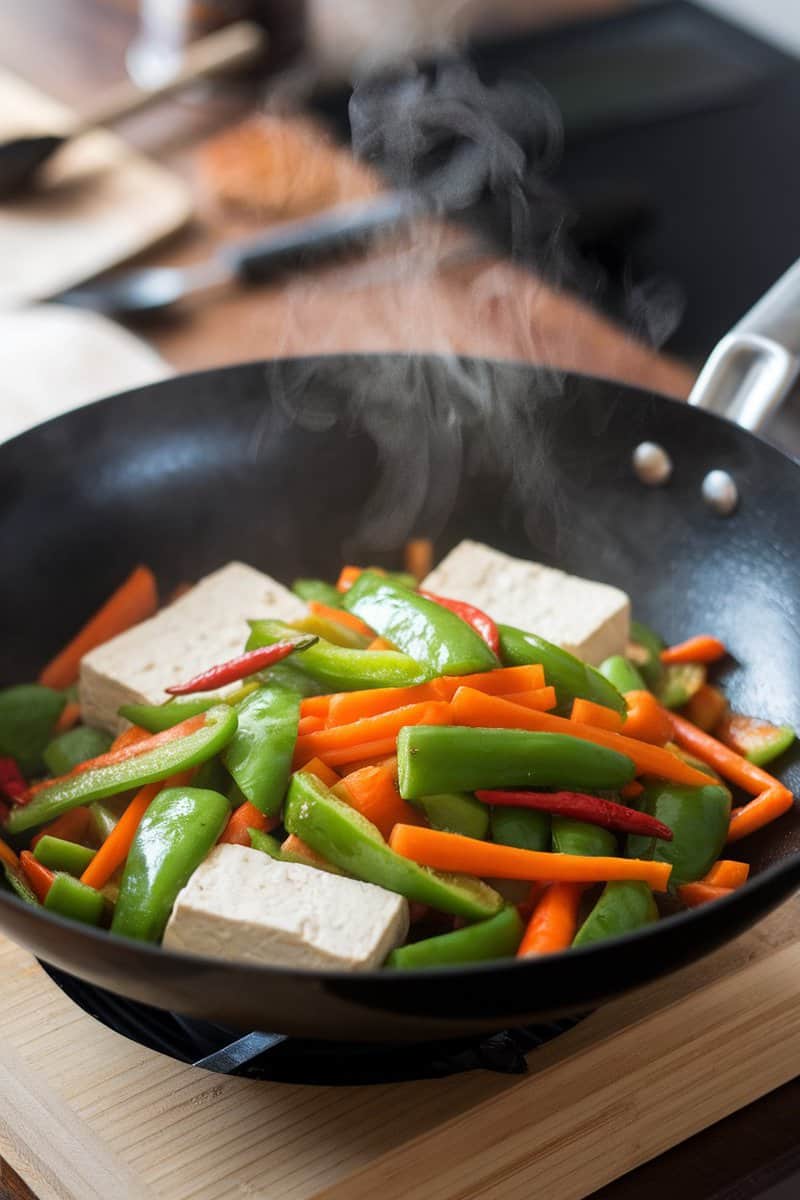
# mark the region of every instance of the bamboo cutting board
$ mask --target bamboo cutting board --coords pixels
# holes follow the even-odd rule
[[[71,1003],[26,953],[0,937],[0,1154],[42,1200],[335,1200],[436,1200],[577,1200],[796,1076],[800,1071],[800,901],[796,897],[756,929],[695,966],[610,1004],[529,1057],[529,1075],[509,1077],[480,1072],[418,1083],[327,1089],[225,1078],[178,1064],[106,1030]]]

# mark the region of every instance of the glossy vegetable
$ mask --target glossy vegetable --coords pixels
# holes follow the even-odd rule
[[[344,800],[378,828],[384,838],[388,838],[394,825],[400,822],[412,823],[425,819],[409,803],[400,797],[396,777],[396,760],[391,759],[384,764],[367,766],[348,774],[345,780],[325,785],[331,787],[335,795]]]
[[[726,842],[731,809],[731,794],[722,785],[697,788],[655,782],[647,786],[639,801],[640,808],[668,826],[674,832],[672,841],[632,835],[627,838],[626,853],[632,857],[667,862],[673,865],[671,887],[703,878],[717,859]]]
[[[577,929],[579,909],[585,886],[575,883],[552,883],[546,887],[534,909],[516,955],[521,958],[565,950],[571,945]]]
[[[632,619],[630,629],[630,641],[627,654],[642,675],[648,688],[653,689],[657,688],[664,671],[661,661],[661,652],[664,648],[664,642],[660,635],[642,623]]]
[[[317,644],[296,656],[296,665],[306,674],[314,679],[328,692],[333,692],[380,687],[402,687],[424,682],[432,677],[433,672],[399,651],[365,651],[342,648],[320,639]],[[250,622],[251,633],[247,643],[248,649],[277,642],[296,632],[292,627],[275,620],[260,620]]]
[[[613,709],[624,715],[626,711],[623,696],[596,669],[586,664],[579,659],[535,634],[526,632],[511,626],[500,624],[499,628],[500,642],[500,656],[504,665],[515,666],[538,663],[544,667],[546,682],[556,688],[560,711],[568,713],[575,698],[580,697]]]
[[[104,898],[101,893],[82,883],[71,875],[57,872],[44,901],[45,908],[62,916],[90,925],[99,925],[105,906]]]
[[[764,766],[785,752],[795,742],[795,730],[789,725],[777,726],[762,720],[733,713],[722,723],[717,732],[720,741],[757,766]]]
[[[499,655],[499,634],[497,626],[493,619],[482,610],[470,604],[438,595],[421,588],[419,594],[428,599],[454,613],[471,626],[485,642],[495,656]]]
[[[645,812],[629,808],[619,803],[596,796],[570,791],[513,791],[493,789],[477,791],[477,798],[486,805],[507,806],[537,810],[600,826],[616,832],[635,833],[672,840],[672,832],[668,827]]]
[[[660,656],[663,664],[687,664],[692,663],[709,664],[717,661],[726,655],[727,651],[725,644],[718,638],[706,634],[696,636],[662,650]]]
[[[16,802],[22,802],[26,797],[28,786],[15,759],[4,755],[0,760],[0,804],[4,800]]]
[[[63,775],[79,764],[108,750],[112,740],[110,736],[104,732],[85,726],[81,726],[59,735],[48,744],[43,753],[43,760],[49,772],[54,775]]]
[[[364,572],[344,595],[343,604],[346,609],[361,618],[368,626],[436,675],[457,675],[491,669],[498,665],[496,657],[481,636],[457,614],[416,592],[369,572]]]
[[[263,686],[249,696],[238,709],[238,726],[222,752],[222,761],[248,801],[261,811],[271,816],[279,812],[288,785],[300,714],[300,697],[294,692],[276,686]]]
[[[54,871],[62,871],[73,875],[80,876],[95,856],[95,851],[79,844],[48,835],[38,841],[34,851],[34,856],[38,862]]]
[[[622,655],[615,655],[608,658],[599,666],[598,670],[617,690],[622,695],[630,691],[644,690],[646,686],[643,676],[632,662]]]
[[[8,756],[14,759],[25,776],[35,775],[42,767],[43,761],[42,755],[52,736],[53,730],[66,702],[64,694],[48,687],[35,684],[26,684],[0,690],[0,756]]]
[[[616,855],[618,851],[616,838],[612,832],[599,826],[555,815],[551,820],[553,850],[557,853],[563,854],[607,857]]]
[[[155,942],[160,940],[177,896],[218,838],[228,817],[228,799],[216,792],[188,787],[165,789],[152,801],[139,826],[126,862],[111,928],[114,933],[131,938]]]
[[[285,810],[285,825],[289,831],[299,837],[327,860],[359,879],[379,885],[420,903],[473,920],[493,915],[502,905],[501,897],[492,889],[478,880],[456,878],[429,871],[395,853],[381,836],[379,830],[356,811],[333,795],[318,779],[307,773],[296,773],[292,778]]]
[[[723,777],[753,795],[759,795],[763,790],[782,786],[777,779],[758,766],[753,764],[717,739],[704,732],[674,712],[671,716],[675,740],[682,749],[707,763]]]
[[[450,792],[424,796],[415,801],[426,816],[431,828],[445,830],[480,839],[486,837],[489,827],[489,810],[468,792]]]
[[[217,705],[228,702],[225,697],[199,695],[173,699],[159,705],[151,705],[134,703],[120,706],[119,715],[133,724],[153,733],[164,731],[192,717],[205,713]]]
[[[629,707],[628,715],[623,730],[626,735],[663,747],[672,738],[672,724],[668,713],[652,693],[646,690],[626,692],[626,701]]]
[[[762,828],[792,809],[794,802],[793,793],[777,782],[774,786],[767,788],[755,798],[745,805],[732,810],[727,842],[734,842]]]
[[[617,937],[634,931],[658,920],[658,910],[650,888],[645,882],[608,882],[599,899],[579,930],[573,942],[574,947],[584,946],[613,937]]]
[[[669,709],[683,708],[706,683],[706,668],[699,664],[691,664],[679,665],[665,666],[664,672],[655,693],[660,703]]]
[[[323,580],[311,578],[299,578],[292,584],[292,590],[298,597],[306,602],[317,601],[331,607],[339,607],[341,602],[341,595],[335,586]]]
[[[304,650],[315,644],[316,637],[309,634],[305,636],[296,636],[268,646],[257,647],[223,663],[215,665],[184,683],[170,686],[165,689],[170,695],[179,695],[199,693],[211,691],[249,677],[278,663],[296,651]]]
[[[318,613],[311,613],[307,616],[294,621],[292,625],[295,630],[314,636],[336,646],[352,649],[363,650],[367,648],[371,641],[373,635],[362,633],[331,617]],[[341,617],[347,617],[351,616],[342,610]]]
[[[481,921],[456,931],[429,938],[400,947],[392,951],[386,961],[386,966],[395,969],[411,970],[497,959],[513,956],[517,950],[523,933],[523,925],[516,908],[510,905],[490,919]]]
[[[551,787],[562,786],[584,789],[616,788],[633,778],[634,768],[630,760],[615,752],[569,736],[537,733],[516,729],[475,729],[462,726],[418,726],[401,729],[397,742],[400,794],[409,799],[450,791],[472,791],[487,787]]]
[[[496,843],[528,850],[545,851],[550,850],[551,838],[551,822],[548,813],[525,809],[496,807],[492,809],[490,819],[491,839]]]
[[[269,816],[257,808],[251,803],[245,800],[234,808],[219,839],[220,843],[236,844],[246,846],[252,846],[251,836],[253,829],[266,834],[280,823],[277,817]]]

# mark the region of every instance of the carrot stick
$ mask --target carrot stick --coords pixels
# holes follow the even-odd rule
[[[194,772],[189,770],[176,774],[168,779],[144,786],[134,796],[122,814],[119,820],[81,876],[81,882],[98,889],[102,888],[126,859],[143,816],[152,800],[166,787],[181,786],[189,782]]]
[[[782,787],[778,780],[685,719],[674,713],[670,713],[674,738],[678,745],[710,765],[722,776],[756,797],[767,789]]]
[[[73,728],[80,721],[81,711],[80,706],[76,701],[71,701],[66,704],[54,726],[54,732],[58,734],[65,732]]]
[[[26,850],[21,852],[19,859],[20,865],[32,890],[41,904],[43,904],[55,877],[55,873],[39,863],[30,851]]]
[[[573,702],[570,719],[577,722],[616,732],[620,732],[625,724],[625,718],[619,713],[612,709],[583,698],[577,697]],[[519,697],[514,697],[514,703],[520,703]]]
[[[406,706],[340,726],[306,734],[298,738],[295,749],[295,762],[300,765],[311,757],[318,756],[329,762],[329,751],[396,736],[402,727],[418,724],[448,724],[450,720],[450,706],[443,702],[425,702]]]
[[[109,748],[109,752],[114,752],[136,744],[149,738],[151,735],[148,731],[137,725],[131,725],[120,733],[114,740]]]
[[[395,646],[385,638],[378,636],[373,639],[366,648],[366,650],[373,651],[394,650]]]
[[[0,838],[0,861],[6,863],[10,868],[17,869],[19,866],[19,858],[13,849],[4,841]]]
[[[373,755],[364,758],[346,762],[341,765],[342,777],[346,779],[350,774],[366,767],[380,767],[391,761],[396,761],[396,740],[393,746],[391,752]]]
[[[335,586],[339,592],[346,592],[359,577],[365,568],[352,565],[347,565],[342,568]],[[380,568],[371,568],[373,573],[380,574],[384,573]]]
[[[228,843],[250,847],[252,843],[248,829],[253,828],[263,832],[269,832],[277,827],[280,823],[280,818],[268,816],[246,800],[234,809],[222,833],[219,838],[217,843]]]
[[[303,736],[310,733],[320,731],[326,727],[326,723],[324,718],[319,716],[310,715],[301,718],[298,724],[298,736]]]
[[[77,678],[81,659],[92,650],[154,614],[158,604],[156,581],[148,567],[139,566],[109,598],[68,644],[45,666],[39,677],[39,682],[54,689],[63,689],[74,683]]]
[[[336,795],[343,799],[376,826],[387,840],[396,824],[425,824],[425,816],[399,796],[396,778],[396,759],[392,759],[380,766],[366,767],[348,774],[347,778],[333,789]]]
[[[694,724],[706,732],[713,733],[725,716],[728,710],[728,702],[726,696],[717,688],[707,683],[702,685],[690,699],[684,709],[685,717]]]
[[[456,694],[452,703],[453,723],[476,727],[513,728],[564,734],[610,748],[630,758],[635,764],[637,772],[694,786],[713,784],[714,780],[691,767],[669,751],[610,731],[602,730],[548,713],[537,712],[516,704],[512,700],[484,695],[472,689],[462,688]]]
[[[523,666],[500,668],[484,672],[460,676],[444,676],[433,680],[431,685],[437,694],[437,698],[450,701],[459,687],[469,687],[487,694],[498,695],[538,690],[546,686],[544,670],[540,663]]]
[[[410,539],[406,544],[404,553],[405,569],[420,583],[431,571],[433,563],[433,542],[427,538]]]
[[[331,788],[340,782],[341,777],[320,759],[315,757],[307,762],[304,766],[300,768],[300,772],[307,772],[316,776],[326,787]]]
[[[63,814],[41,829],[31,840],[31,849],[35,849],[38,842],[44,836],[54,836],[64,840],[81,843],[87,834],[90,817],[90,810],[84,806],[80,806]]]
[[[556,707],[557,699],[555,688],[551,686],[547,686],[535,690],[516,692],[505,697],[514,703],[538,711],[549,711]]]
[[[403,824],[398,824],[392,832],[389,843],[396,852],[421,864],[442,870],[484,877],[581,883],[605,882],[611,880],[639,880],[649,883],[654,890],[666,890],[672,864],[650,861],[600,856],[595,857],[526,850],[500,844],[490,843],[461,835]]]
[[[663,746],[672,738],[672,724],[668,713],[650,692],[645,690],[634,690],[627,693],[625,697],[628,707],[627,717],[624,724],[624,735],[656,745]]]
[[[330,696],[327,717],[329,726],[346,725],[358,720],[418,703],[442,699],[435,686],[437,681],[406,687],[368,689],[351,692],[336,693]]]
[[[579,906],[584,888],[583,884],[556,882],[548,886],[537,903],[517,952],[517,958],[556,952],[570,947],[577,931]]]
[[[331,696],[327,695],[307,697],[301,701],[300,712],[301,718],[308,716],[316,716],[327,717],[331,700]]]
[[[736,888],[745,883],[749,875],[749,864],[737,861],[723,859],[716,862],[700,882],[714,887],[727,888]]]
[[[697,907],[710,901],[730,895],[733,889],[725,887],[712,886],[702,881],[682,885],[677,889],[680,900],[688,907]]]
[[[281,845],[281,850],[286,854],[295,855],[305,860],[311,865],[324,869],[329,867],[329,863],[306,843],[294,834],[289,834]]]
[[[320,756],[328,767],[345,768],[349,764],[355,764],[359,766],[373,765],[378,761],[382,761],[396,753],[396,735],[392,735],[374,741],[356,744],[329,751]]]
[[[679,664],[696,663],[709,664],[719,660],[726,655],[727,649],[724,643],[711,635],[699,635],[685,641],[666,648],[660,653],[661,661],[666,664]]]
[[[358,617],[342,609],[335,608],[316,601],[310,601],[308,607],[311,614],[339,624],[365,636],[373,637],[375,632]]]
[[[792,792],[777,782],[774,786],[766,789],[749,803],[732,810],[727,841],[734,842],[758,830],[780,817],[793,806],[794,798]]]

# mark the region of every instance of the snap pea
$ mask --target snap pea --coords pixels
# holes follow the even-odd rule
[[[222,761],[246,799],[261,811],[274,817],[279,811],[288,785],[300,714],[300,696],[295,692],[273,686],[263,686],[253,693],[238,708],[238,727],[222,753]]]
[[[597,902],[575,936],[572,945],[577,948],[613,937],[621,936],[658,920],[658,910],[650,887],[642,881],[613,881],[606,884]]]
[[[51,870],[65,872],[72,875],[80,876],[95,856],[95,851],[79,844],[49,835],[39,838],[33,852],[35,859]]]
[[[332,644],[346,648],[364,650],[373,639],[361,632],[327,617],[317,614],[312,614],[306,617],[292,622],[293,628],[299,631],[311,634],[323,639]]]
[[[670,888],[701,879],[708,871],[719,856],[727,839],[731,805],[731,793],[721,784],[696,788],[663,782],[649,784],[639,798],[636,806],[666,824],[673,832],[672,842],[630,834],[626,841],[626,856],[671,863],[673,868],[670,878]]]
[[[615,655],[606,659],[598,668],[599,672],[622,694],[635,690],[646,690],[645,680],[632,662],[622,655]]]
[[[394,969],[411,970],[489,960],[513,956],[520,944],[524,930],[523,924],[516,907],[510,906],[504,908],[493,917],[452,932],[432,937],[397,948],[389,954],[385,966]]]
[[[491,809],[491,835],[494,842],[529,850],[546,851],[550,849],[551,837],[551,820],[549,814],[540,811],[498,806]]]
[[[408,686],[428,681],[433,675],[432,671],[400,651],[370,651],[350,649],[334,645],[324,639],[320,639],[316,644],[294,656],[300,669],[321,684],[325,692],[333,692],[382,687]],[[294,627],[275,620],[250,621],[251,633],[247,643],[247,649],[273,644],[297,633]]]
[[[423,796],[415,802],[424,812],[431,826],[436,829],[452,832],[480,839],[486,836],[489,825],[489,813],[487,807],[479,802],[475,797],[465,792],[450,792]]]
[[[613,709],[624,716],[627,710],[624,698],[610,682],[594,668],[557,646],[534,634],[506,625],[499,625],[501,659],[504,665],[515,666],[540,663],[544,669],[546,682],[555,688],[560,713],[568,712],[575,697],[583,698]]]
[[[85,924],[98,925],[102,918],[105,907],[105,899],[101,892],[82,883],[71,875],[59,872],[55,876],[45,898],[44,905],[46,909]]]
[[[553,816],[552,822],[553,849],[558,853],[576,855],[601,857],[617,855],[617,840],[612,832],[600,826],[559,816]]]
[[[65,774],[79,764],[105,752],[111,744],[112,738],[106,733],[89,727],[81,726],[63,733],[48,743],[42,755],[46,767],[53,776]]]
[[[124,705],[118,710],[120,716],[152,733],[160,732],[194,716],[201,714],[220,704],[238,705],[260,685],[260,679],[250,679],[240,687],[224,695],[212,694],[189,695],[184,697],[177,697],[158,705],[135,703]]]
[[[66,701],[64,693],[36,684],[24,684],[0,690],[0,756],[8,756],[15,759],[22,773],[28,776],[36,774],[43,765],[42,755],[52,736],[53,728],[64,707]]]

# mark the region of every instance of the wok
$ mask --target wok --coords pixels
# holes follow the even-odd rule
[[[5,567],[0,603],[3,683],[27,680],[139,560],[152,565],[165,591],[237,557],[288,581],[299,574],[334,577],[343,559],[396,564],[407,536],[432,536],[440,555],[466,535],[622,587],[632,596],[637,615],[674,640],[709,628],[724,638],[734,657],[724,682],[735,707],[800,726],[800,468],[757,436],[700,406],[737,404],[741,419],[753,427],[791,383],[797,362],[770,339],[775,334],[796,351],[797,320],[787,320],[800,288],[795,268],[717,349],[688,405],[598,379],[554,374],[514,363],[403,356],[338,356],[247,364],[169,380],[63,415],[0,446],[0,559]],[[239,1027],[349,1040],[441,1038],[579,1011],[704,955],[759,919],[800,885],[800,818],[796,812],[736,847],[753,863],[751,882],[722,901],[676,915],[627,937],[551,957],[423,973],[326,973],[227,963],[128,942],[28,907],[0,893],[0,929],[44,960],[102,987],[157,1006]],[[666,487],[644,487],[631,469],[632,450],[644,439],[657,441],[673,456],[674,472]],[[730,471],[741,493],[738,511],[724,520],[704,503],[700,484],[712,467]],[[795,758],[782,774],[795,791],[800,787],[800,766]]]

